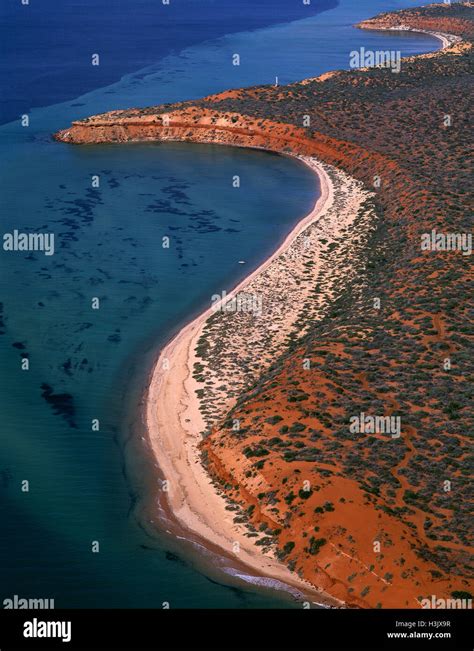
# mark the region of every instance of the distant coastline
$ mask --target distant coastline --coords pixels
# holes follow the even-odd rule
[[[363,29],[378,31],[408,32],[417,33],[428,35],[438,39],[441,43],[440,51],[450,47],[458,43],[462,40],[459,36],[452,34],[412,27],[403,24],[397,25],[383,26],[376,18],[368,21],[363,21],[356,26]],[[430,56],[437,53],[435,52],[419,55],[419,57]]]
[[[213,11],[213,1],[203,0],[198,4],[190,0],[165,5],[154,0],[140,0],[136,3],[122,3],[111,13],[109,0],[88,0],[82,3],[64,3],[59,12],[54,2],[49,1],[36,6],[32,1],[26,11],[21,2],[5,3],[2,9],[2,64],[0,68],[0,85],[6,89],[14,81],[15,93],[2,97],[0,104],[0,124],[9,123],[35,108],[72,100],[99,87],[104,87],[159,61],[174,51],[179,51],[205,40],[220,38],[226,34],[248,29],[259,29],[286,20],[290,21],[321,13],[337,6],[337,0],[321,0],[308,6],[302,3],[275,2],[272,11],[266,11],[250,0],[240,0],[239,5],[225,1],[220,3],[220,20],[200,21],[202,14]],[[83,33],[101,44],[102,59],[99,67],[90,66],[89,55],[84,56]],[[25,29],[31,20],[36,29],[28,31],[28,39],[19,39],[15,36],[16,28]],[[37,65],[37,57],[41,57],[42,64],[48,71],[46,78]],[[107,22],[107,30],[97,31],[103,23],[100,16]],[[60,33],[64,37],[51,39],[51,33]],[[199,30],[193,26],[199,20]],[[158,28],[161,37],[156,38]]]

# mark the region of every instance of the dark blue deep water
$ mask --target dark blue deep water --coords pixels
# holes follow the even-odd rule
[[[310,7],[285,1],[172,0],[168,7],[155,0],[82,0],[33,2],[27,7],[11,1],[2,6],[0,76],[2,90],[0,140],[1,233],[43,231],[55,233],[55,254],[0,251],[0,414],[0,603],[10,596],[54,598],[58,607],[159,607],[166,600],[174,607],[276,607],[289,605],[283,597],[226,585],[222,576],[206,576],[191,554],[155,530],[145,497],[156,477],[135,428],[147,374],[160,345],[209,302],[210,295],[231,287],[272,252],[298,219],[308,212],[319,192],[315,180],[302,163],[265,152],[183,144],[140,144],[76,147],[52,142],[50,134],[77,118],[111,109],[160,103],[201,96],[226,88],[272,82],[277,74],[281,84],[349,65],[349,51],[357,47],[401,49],[404,55],[437,49],[434,39],[411,34],[395,35],[361,32],[351,25],[380,11],[412,5],[411,0],[316,2]],[[100,67],[90,66],[91,54],[100,53]],[[240,67],[230,65],[233,53],[241,54]],[[29,114],[29,127],[21,126],[19,115]],[[231,185],[235,174],[241,176],[240,190]],[[91,430],[92,419],[99,419],[100,431]],[[99,541],[100,553],[92,553],[92,541]],[[93,298],[100,299],[100,310],[92,310]],[[163,237],[170,237],[170,248],[162,248]],[[99,187],[92,187],[92,176],[99,176]],[[24,358],[29,359],[29,371],[21,367]],[[20,489],[27,479],[29,492]]]
[[[21,0],[5,0],[0,6],[0,89],[8,88],[8,93],[2,95],[0,102],[0,123],[12,120],[33,107],[46,106],[75,97],[89,90],[107,85],[121,78],[124,74],[138,70],[154,63],[171,52],[179,52],[187,46],[227,34],[308,17],[337,5],[337,0],[318,0],[308,7],[301,2],[282,0],[171,0],[166,4],[159,0],[32,0],[28,6],[21,5]],[[91,67],[91,56],[96,53],[100,55],[100,67]]]

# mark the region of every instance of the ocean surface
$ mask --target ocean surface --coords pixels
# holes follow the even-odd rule
[[[301,162],[264,152],[212,146],[176,144],[138,144],[77,147],[52,142],[50,134],[78,118],[111,109],[162,103],[202,96],[231,87],[296,80],[337,68],[348,68],[351,49],[399,49],[405,55],[438,49],[438,40],[423,35],[370,33],[352,28],[353,23],[382,11],[412,6],[411,0],[368,0],[313,3],[312,7],[285,2],[239,2],[203,0],[175,0],[166,8],[153,0],[124,1],[78,0],[2,8],[0,81],[2,85],[0,159],[1,233],[54,232],[55,254],[0,251],[0,414],[0,602],[13,596],[55,599],[56,607],[161,607],[165,601],[172,607],[288,607],[286,597],[253,587],[241,588],[201,567],[198,556],[158,531],[147,499],[156,481],[153,464],[138,432],[139,410],[151,365],[161,345],[210,302],[210,295],[232,287],[268,256],[317,199],[319,189],[311,172]],[[101,65],[92,69],[90,55],[99,52]],[[232,54],[240,53],[241,66],[231,66]],[[29,115],[29,127],[21,126],[20,114]],[[240,188],[233,188],[233,176],[240,175]],[[30,369],[21,369],[26,358]]]

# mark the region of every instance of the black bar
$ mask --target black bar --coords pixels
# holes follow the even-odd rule
[[[204,649],[234,650],[265,649],[297,651],[344,649],[374,649],[380,650],[405,649],[455,649],[461,651],[473,648],[469,641],[469,632],[472,628],[472,611],[464,610],[214,610],[0,610],[0,651],[26,651],[33,649],[88,651],[109,649],[138,651],[152,649],[156,651]],[[63,622],[71,622],[71,641],[64,641],[59,637],[40,638],[24,637],[24,631],[40,633],[45,630],[40,622]],[[388,638],[389,633],[406,633],[408,637]],[[422,633],[433,633],[432,639],[417,637]],[[415,623],[411,628],[399,622]],[[60,632],[58,627],[48,632]],[[67,627],[61,631],[67,635]],[[438,637],[449,633],[450,637]]]

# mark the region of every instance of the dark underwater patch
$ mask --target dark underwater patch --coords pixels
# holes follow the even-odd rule
[[[68,423],[71,428],[78,428],[74,418],[75,416],[75,409],[73,396],[68,393],[59,393],[55,394],[52,387],[46,383],[42,383],[41,386],[42,393],[41,394],[42,398],[49,404],[52,409],[54,414],[62,417]]]

